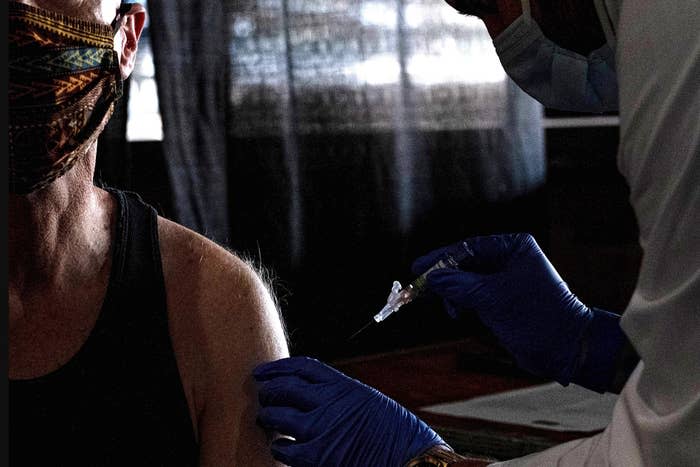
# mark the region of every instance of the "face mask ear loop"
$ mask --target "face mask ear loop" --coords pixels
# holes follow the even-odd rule
[[[525,23],[529,25],[531,23],[532,19],[530,1],[528,0],[521,0],[522,12],[522,16]]]

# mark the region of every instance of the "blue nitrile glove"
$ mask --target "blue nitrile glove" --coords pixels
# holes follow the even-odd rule
[[[291,357],[258,366],[253,374],[259,385],[259,399],[261,407],[258,418],[259,424],[296,440],[281,438],[271,443],[274,459],[294,467],[337,467],[344,466],[401,467],[411,459],[437,444],[444,444],[441,438],[416,416],[382,393],[314,359],[306,357]]]
[[[608,389],[614,376],[617,355],[621,349],[625,338],[619,326],[619,315],[587,307],[571,292],[531,235],[521,233],[471,238],[459,243],[436,250],[416,260],[413,266],[413,273],[421,274],[446,255],[463,258],[458,269],[449,268],[434,271],[427,275],[428,288],[444,299],[449,315],[455,318],[465,312],[476,312],[484,324],[491,329],[500,342],[512,355],[520,367],[539,376],[553,379],[564,385],[573,382],[601,393]]]

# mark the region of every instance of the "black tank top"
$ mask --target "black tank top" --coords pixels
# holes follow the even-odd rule
[[[9,385],[9,416],[10,464],[16,466],[190,466],[197,465],[198,449],[169,334],[164,283],[158,237],[156,211],[134,194],[111,190],[118,201],[119,212],[113,249],[113,263],[103,307],[92,332],[78,353],[66,364],[50,374],[31,380],[10,380]]]

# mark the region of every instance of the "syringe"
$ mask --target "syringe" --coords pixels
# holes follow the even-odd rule
[[[410,302],[423,293],[426,287],[427,279],[427,275],[431,272],[439,269],[450,268],[457,268],[460,262],[469,256],[473,254],[467,243],[465,241],[458,250],[454,254],[446,256],[431,267],[409,284],[406,288],[402,288],[400,282],[396,281],[393,282],[391,291],[387,299],[386,305],[373,318],[373,320],[368,323],[350,337],[352,339],[372,324],[379,323],[383,321],[392,314],[396,312],[404,305]]]
[[[373,317],[374,321],[378,323],[383,321],[392,314],[398,311],[404,305],[409,303],[425,291],[427,280],[427,275],[434,270],[458,266],[458,262],[451,257],[448,257],[441,260],[426,271],[403,289],[399,281],[393,281],[392,289],[387,299],[386,305]]]

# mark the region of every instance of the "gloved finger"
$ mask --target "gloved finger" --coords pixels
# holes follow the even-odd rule
[[[453,307],[468,308],[472,306],[476,299],[475,295],[485,283],[487,279],[486,275],[470,272],[446,268],[431,272],[427,277],[427,284],[429,289],[450,303]]]
[[[459,265],[464,269],[468,269],[472,271],[484,273],[493,273],[502,270],[506,265],[518,252],[534,250],[539,251],[539,247],[534,239],[531,235],[524,233],[517,233],[478,237],[466,241],[475,255]]]
[[[491,264],[497,261],[501,263],[505,252],[510,250],[510,246],[513,242],[512,234],[479,237],[473,237],[433,251],[415,260],[412,266],[412,272],[419,275],[430,269],[435,264],[449,256],[458,262],[459,266],[469,270],[479,271],[484,270],[488,271],[496,269]]]
[[[468,238],[462,242],[438,249],[416,260],[412,268],[414,273],[421,274],[448,255],[457,260],[461,269],[484,273],[492,273],[501,270],[512,256],[519,249],[540,251],[532,235],[521,233],[516,233]]]
[[[273,457],[278,461],[286,465],[297,467],[316,467],[319,465],[312,456],[319,455],[303,444],[297,441],[286,438],[280,438],[272,442],[271,449]]]
[[[268,406],[260,408],[257,419],[259,424],[265,428],[279,433],[285,435],[291,436],[298,440],[303,441],[307,439],[310,427],[313,422],[312,417],[296,408],[283,406]]]
[[[299,356],[295,357],[286,358],[262,364],[254,369],[253,374],[256,380],[262,381],[283,376],[297,376],[305,379],[311,382],[318,382],[327,381],[329,374],[338,373],[326,365],[313,358]]]
[[[458,261],[460,269],[474,272],[485,273],[493,273],[502,270],[517,250],[525,243],[535,243],[533,238],[528,234],[519,233],[517,234],[506,234],[476,237],[470,238],[453,247],[449,254]]]
[[[436,249],[416,259],[413,263],[411,267],[412,272],[417,275],[421,275],[442,259],[443,259],[461,245],[462,245],[462,241],[458,243]]]
[[[261,406],[282,406],[293,407],[306,412],[311,410],[316,407],[312,397],[317,392],[311,383],[294,375],[295,376],[282,376],[264,381],[258,385],[258,396]]]

